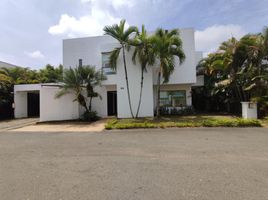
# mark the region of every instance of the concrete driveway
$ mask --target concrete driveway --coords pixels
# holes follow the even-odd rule
[[[239,129],[231,128],[188,128],[186,129],[161,129],[117,131],[106,131],[99,133],[60,133],[16,132],[0,133],[0,200],[20,199],[61,200],[86,199],[95,200],[151,200],[179,200],[216,200],[268,200],[268,129],[262,128],[243,128]]]
[[[16,129],[36,124],[39,120],[39,118],[24,118],[22,119],[16,119],[0,121],[0,131],[4,131]]]

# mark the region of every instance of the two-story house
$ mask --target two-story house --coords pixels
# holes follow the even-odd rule
[[[119,45],[117,41],[109,36],[98,36],[94,37],[87,37],[83,38],[67,39],[63,41],[63,65],[65,69],[72,67],[73,68],[82,65],[88,65],[95,66],[97,70],[102,70],[108,79],[103,81],[101,86],[95,89],[103,98],[94,98],[92,104],[92,109],[96,111],[100,117],[105,117],[115,115],[120,118],[126,118],[131,117],[128,101],[126,86],[126,82],[124,73],[122,55],[119,56],[116,70],[112,70],[109,65],[109,54],[113,49]],[[192,106],[191,95],[191,87],[195,85],[197,81],[196,74],[196,68],[197,62],[202,58],[202,53],[195,50],[195,44],[194,29],[180,29],[180,36],[183,42],[183,49],[187,59],[180,66],[178,58],[175,59],[176,67],[170,78],[169,82],[161,85],[160,102],[161,106],[172,107]],[[40,91],[40,121],[60,120],[73,119],[78,118],[84,111],[73,99],[71,94],[55,100],[54,96],[58,89],[57,85],[53,84],[39,84],[34,86],[36,90]],[[140,110],[139,117],[150,117],[154,116],[157,98],[156,88],[157,80],[157,73],[160,67],[157,63],[153,66],[149,66],[144,75],[144,85]],[[132,49],[126,55],[131,101],[134,113],[137,109],[139,99],[141,72],[141,68],[138,62],[135,66],[132,61]],[[21,113],[16,111],[26,106],[26,101],[24,98],[24,105],[20,105],[19,98],[16,101],[16,98],[26,90],[29,85],[15,86],[15,117],[22,117]],[[27,109],[23,108],[23,116],[25,117]]]

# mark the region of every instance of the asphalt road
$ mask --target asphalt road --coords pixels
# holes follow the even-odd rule
[[[186,200],[268,200],[268,129],[262,128],[243,128],[239,129],[227,128],[190,128],[186,129],[158,129],[126,131],[114,131],[99,133],[23,133],[18,132],[0,133],[0,200],[74,200],[82,199],[93,200]]]

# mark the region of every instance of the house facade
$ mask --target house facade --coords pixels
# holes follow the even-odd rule
[[[93,109],[97,111],[99,115],[104,116],[113,115],[117,114],[118,118],[124,118],[131,117],[128,102],[126,87],[126,82],[124,73],[122,55],[120,55],[117,64],[117,70],[113,71],[109,66],[109,52],[119,45],[116,40],[109,36],[100,36],[96,37],[92,37],[63,40],[63,64],[64,68],[75,67],[79,65],[92,65],[106,74],[107,80],[103,82],[101,87],[96,90],[102,95],[102,100],[95,98],[93,101]],[[176,67],[167,84],[161,85],[161,105],[166,105],[172,107],[191,106],[191,88],[193,84],[196,84],[196,65],[201,57],[200,53],[195,51],[195,46],[194,29],[181,29],[180,33],[183,43],[183,49],[187,58],[181,66],[179,61],[176,57]],[[144,75],[144,85],[142,97],[142,101],[139,116],[144,117],[153,116],[156,103],[156,95],[157,73],[159,68],[157,62],[154,66],[149,66],[146,73]],[[137,110],[139,97],[140,87],[141,69],[138,62],[135,66],[132,61],[132,51],[130,50],[126,55],[131,101],[134,113]]]
[[[72,68],[82,65],[88,65],[95,66],[96,70],[101,70],[106,75],[107,80],[103,81],[100,87],[94,88],[103,98],[94,98],[92,104],[92,110],[96,111],[100,117],[104,117],[116,115],[119,118],[127,118],[131,117],[128,101],[126,83],[123,65],[122,55],[119,55],[119,59],[117,62],[117,70],[112,70],[109,65],[109,53],[120,44],[116,40],[109,36],[103,36],[69,39],[63,40],[63,65],[65,69]],[[202,57],[202,53],[195,50],[195,44],[194,29],[180,29],[180,36],[183,42],[183,48],[186,58],[183,64],[179,64],[178,58],[175,59],[175,69],[170,78],[169,82],[160,86],[160,105],[170,108],[180,108],[192,105],[191,91],[191,87],[197,85],[196,68],[197,63]],[[73,101],[74,97],[68,96],[57,99],[53,98],[58,89],[54,84],[39,84],[40,98],[40,121],[46,121],[78,118],[84,112],[83,108]],[[154,116],[157,98],[157,75],[159,68],[159,62],[153,66],[149,66],[144,74],[144,85],[141,104],[140,108],[139,117],[150,117]],[[133,64],[132,59],[133,49],[126,53],[126,58],[130,91],[131,105],[135,114],[138,106],[140,89],[141,69],[139,63]],[[17,88],[23,86],[15,87],[15,94],[24,91]],[[60,110],[56,107],[60,104],[64,106]],[[15,100],[15,117],[16,115],[16,98]],[[58,112],[62,112],[62,117],[59,116]],[[72,101],[72,106],[69,105]],[[48,104],[48,106],[43,105]]]

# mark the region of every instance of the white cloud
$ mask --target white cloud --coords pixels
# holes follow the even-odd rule
[[[214,25],[203,30],[199,30],[195,32],[195,36],[196,48],[199,51],[203,51],[205,54],[210,53],[217,50],[217,49],[222,42],[227,40],[232,37],[234,37],[238,39],[242,37],[242,36],[246,34],[246,32],[241,26],[237,25],[230,24],[228,25]]]
[[[108,13],[106,13],[100,10],[93,10],[91,14],[92,15],[89,15],[78,18],[64,14],[62,15],[58,24],[50,27],[48,31],[50,34],[55,35],[67,35],[68,37],[87,36],[100,35],[103,33],[103,29],[105,25],[107,25],[117,23],[121,20],[120,19],[112,16]]]
[[[118,10],[125,6],[125,7],[129,8],[134,5],[134,0],[81,0],[81,3],[90,3],[91,10],[89,15],[82,16],[78,18],[67,14],[62,14],[58,24],[54,25],[49,28],[48,32],[53,35],[64,35],[68,37],[90,36],[99,35],[103,34],[103,30],[104,26],[114,24],[119,22],[122,19],[114,16],[110,11],[109,6],[115,8],[113,9]],[[128,24],[125,25],[128,26]]]
[[[38,59],[43,59],[45,56],[38,50],[31,52],[25,52],[25,54],[31,58]]]

